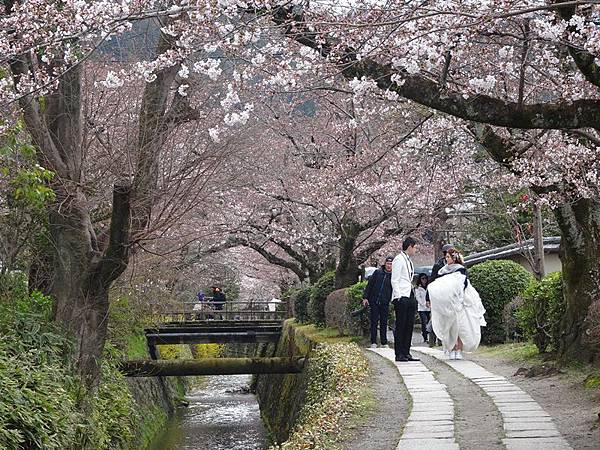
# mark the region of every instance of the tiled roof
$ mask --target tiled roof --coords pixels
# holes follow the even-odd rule
[[[533,239],[525,241],[476,253],[471,254],[465,257],[465,265],[469,266],[489,260],[502,259],[519,254],[524,255],[528,252],[532,252],[534,248]],[[555,237],[547,237],[543,239],[545,253],[557,253],[559,249],[561,237],[557,236]]]

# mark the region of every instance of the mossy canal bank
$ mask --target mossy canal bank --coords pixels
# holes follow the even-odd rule
[[[311,325],[300,325],[289,319],[285,324],[281,339],[277,344],[259,345],[253,344],[227,345],[220,354],[229,357],[252,356],[308,356],[308,362],[303,372],[298,374],[274,374],[255,376],[214,376],[202,377],[201,384],[192,389],[187,395],[188,406],[179,408],[166,429],[155,441],[150,450],[211,450],[285,448],[335,449],[339,447],[343,439],[349,435],[346,431],[364,419],[363,412],[372,410],[372,393],[368,384],[364,383],[368,373],[368,364],[361,349],[348,337],[339,337],[336,331],[329,329],[318,329]]]
[[[261,416],[274,448],[297,449],[305,448],[322,449],[336,449],[348,434],[345,428],[349,422],[349,417],[359,417],[372,407],[372,388],[366,383],[369,373],[369,365],[361,350],[352,337],[340,337],[336,330],[298,324],[293,318],[284,323],[282,336],[277,344],[270,344],[259,347],[259,356],[308,356],[304,372],[297,374],[272,374],[255,376],[253,386],[260,404]]]

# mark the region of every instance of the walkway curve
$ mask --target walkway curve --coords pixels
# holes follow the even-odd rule
[[[412,399],[412,409],[396,450],[458,450],[459,446],[454,437],[454,403],[446,390],[446,386],[437,381],[433,373],[422,362],[409,362],[399,363],[395,362],[394,350],[389,348],[380,348],[370,350],[394,362]]]
[[[492,400],[502,415],[504,428],[506,437],[502,441],[508,450],[526,450],[540,448],[547,450],[568,450],[572,448],[561,435],[551,418],[531,396],[509,381],[504,377],[492,373],[472,361],[466,360],[450,360],[441,350],[425,347],[413,347],[413,351],[429,355],[447,364],[459,373],[482,389]]]

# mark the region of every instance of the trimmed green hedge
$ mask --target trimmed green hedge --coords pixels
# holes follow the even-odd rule
[[[479,293],[486,311],[487,327],[482,328],[482,343],[504,343],[505,334],[502,314],[505,306],[514,298],[522,294],[534,281],[533,276],[522,266],[512,261],[499,260],[484,262],[473,267],[469,272],[470,280]]]
[[[310,286],[296,290],[291,294],[290,299],[294,305],[294,316],[298,322],[303,323],[309,322],[308,305],[310,300],[311,294],[313,288]]]
[[[351,318],[352,323],[356,325],[362,332],[363,336],[367,336],[369,334],[370,326],[370,320],[368,311],[357,317],[352,318],[350,313],[362,307],[362,303],[364,290],[367,284],[367,281],[361,281],[347,288],[346,292],[348,299],[346,314]]]
[[[308,314],[311,322],[318,326],[325,326],[326,321],[325,316],[325,304],[328,295],[335,290],[334,280],[335,278],[335,272],[331,271],[322,276],[314,285],[310,296],[310,300],[308,306]]]
[[[559,271],[548,275],[539,282],[533,283],[523,294],[524,302],[517,312],[519,323],[524,332],[526,337],[532,339],[540,353],[544,353],[549,347],[556,352],[559,348],[561,337],[560,323],[566,311],[566,303],[564,299],[562,288],[562,275]]]

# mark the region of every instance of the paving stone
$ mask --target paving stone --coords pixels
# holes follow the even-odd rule
[[[396,450],[458,450],[459,448],[458,444],[452,439],[415,439],[405,440],[401,439],[399,444]]]
[[[422,439],[445,438],[454,438],[454,431],[444,431],[422,430],[424,431],[414,432],[410,431],[403,433],[401,440],[414,439]]]
[[[509,404],[508,405],[498,406],[499,412],[508,411],[506,412],[513,411],[535,411],[544,412],[542,408],[536,403],[530,404],[517,403]]]
[[[554,423],[546,421],[537,421],[535,422],[505,422],[503,426],[506,431],[515,431],[538,430],[556,430]]]
[[[551,437],[560,437],[559,431],[555,429],[553,430],[537,430],[515,431],[506,431],[506,438],[526,438]]]
[[[504,415],[503,420],[505,424],[512,423],[517,423],[540,422],[553,422],[551,417],[547,416],[522,417],[513,417],[505,416]]]
[[[523,405],[530,404],[537,404],[536,402],[531,400],[531,398],[523,397],[498,397],[490,396],[496,405],[501,404],[513,404],[511,405],[520,404],[525,404]]]
[[[424,412],[412,412],[408,419],[409,421],[430,420],[454,420],[454,413],[446,413]]]
[[[529,450],[542,448],[544,450],[567,450],[571,448],[567,442],[561,437],[555,438],[511,438],[503,439],[503,442],[508,450]]]
[[[533,401],[531,397],[522,395],[504,395],[488,394],[494,401],[494,403],[511,402],[531,402]]]
[[[420,425],[413,424],[408,426],[404,430],[404,434],[409,433],[427,433],[434,432],[432,433],[443,432],[447,432],[454,433],[454,424],[446,425],[439,425],[429,426],[425,427]]]
[[[417,413],[433,413],[453,415],[454,413],[454,408],[453,406],[451,407],[436,408],[422,407],[413,407],[412,412]]]
[[[449,361],[439,350],[424,348],[422,352],[443,361],[459,373],[472,381],[488,395],[502,414],[503,424],[507,438],[503,440],[508,450],[530,450],[534,449],[553,450],[562,450],[571,448],[560,434],[551,418],[531,396],[505,378],[494,374],[484,369],[471,361]],[[414,351],[421,351],[420,347]]]
[[[419,421],[411,421],[409,426],[427,427],[431,426],[435,427],[442,426],[454,426],[454,421],[450,420],[423,420]]]
[[[504,406],[519,405],[527,406],[536,405],[540,406],[535,402],[528,402],[516,401],[512,401],[510,402],[497,402],[496,405],[499,409],[500,408]]]
[[[502,393],[506,392],[517,393],[524,393],[522,390],[513,385],[502,385],[500,386],[487,386],[483,388],[486,392],[498,392]]]
[[[503,418],[509,417],[516,418],[530,418],[545,417],[549,418],[550,417],[546,412],[542,411],[517,410],[508,411],[503,410],[505,411],[501,411]]]

